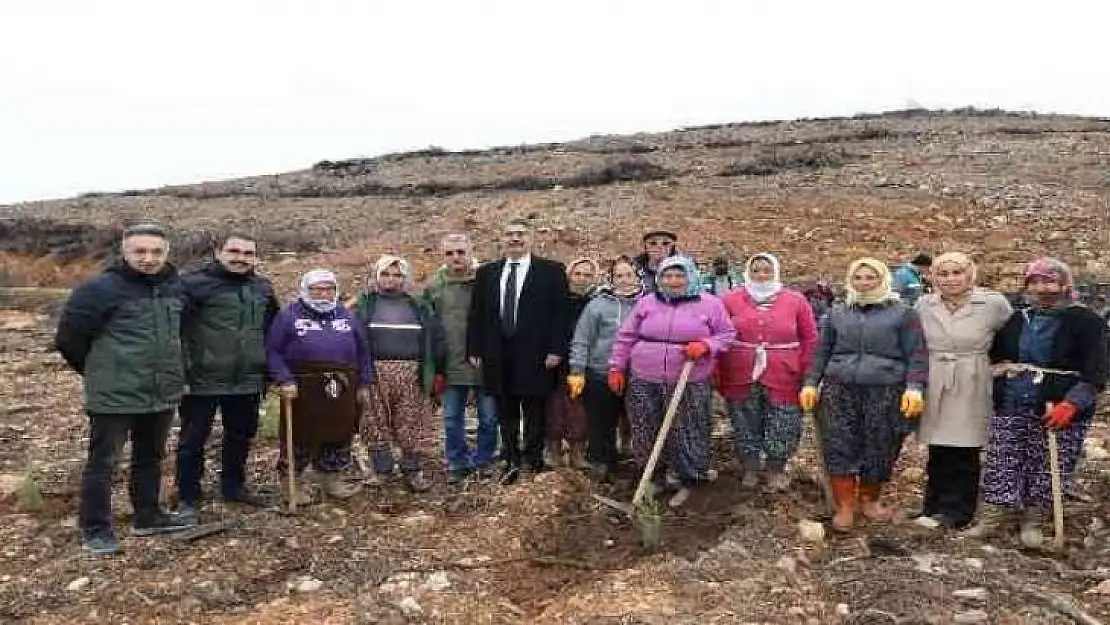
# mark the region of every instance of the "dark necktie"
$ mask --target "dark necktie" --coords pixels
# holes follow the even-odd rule
[[[517,284],[517,274],[518,262],[509,262],[509,272],[505,284],[502,305],[502,321],[503,331],[506,336],[512,336],[515,330],[516,318]]]

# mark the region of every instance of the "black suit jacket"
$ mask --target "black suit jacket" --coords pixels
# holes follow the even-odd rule
[[[556,261],[533,256],[518,299],[515,331],[511,343],[504,337],[501,320],[501,275],[506,263],[504,259],[487,263],[478,269],[468,316],[467,355],[481,359],[484,387],[494,395],[536,396],[545,395],[555,389],[557,370],[548,370],[543,366],[547,355],[554,354],[566,359],[568,350],[570,307],[569,291],[565,267]],[[506,376],[508,366],[512,367],[511,376]],[[506,387],[506,379],[511,380],[511,387]],[[512,353],[505,352],[511,344]]]

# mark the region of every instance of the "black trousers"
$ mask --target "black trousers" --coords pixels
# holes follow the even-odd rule
[[[926,469],[927,479],[922,512],[926,516],[936,516],[943,517],[942,522],[954,528],[966,527],[972,520],[975,514],[979,491],[981,462],[980,457],[981,449],[976,447],[955,447],[930,445],[928,449],[928,459]]]
[[[589,462],[603,465],[611,471],[616,471],[618,460],[616,445],[617,432],[624,406],[624,400],[609,389],[606,376],[589,371],[586,376],[586,385],[581,399],[588,417],[588,439],[587,458]]]
[[[245,484],[245,472],[251,441],[258,430],[260,395],[256,394],[241,395],[187,395],[182,398],[179,410],[181,420],[177,464],[177,483],[180,502],[196,507],[201,497],[201,483],[205,466],[205,446],[210,435],[217,408],[220,413],[223,426],[221,483],[221,492],[226,499],[238,494]]]
[[[83,532],[87,535],[112,530],[111,494],[114,469],[118,458],[129,437],[132,443],[131,450],[129,493],[136,521],[160,514],[159,498],[161,479],[161,465],[172,420],[172,411],[143,414],[104,414],[90,413],[90,436],[87,461],[83,470],[79,514],[79,521]]]
[[[518,395],[513,390],[517,388],[516,377],[536,374],[523,368],[533,365],[516,362],[514,340],[507,336],[503,341],[502,351],[503,355],[501,388],[496,398],[503,459],[508,467],[521,468],[522,462],[537,470],[544,468],[543,454],[546,429],[546,416],[545,412],[548,395]],[[521,418],[523,414],[523,451],[521,447]]]

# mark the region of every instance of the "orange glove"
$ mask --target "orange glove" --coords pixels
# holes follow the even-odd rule
[[[800,392],[799,397],[799,401],[800,405],[804,411],[809,412],[815,409],[818,401],[818,392],[817,387],[811,386],[804,386]]]
[[[685,355],[688,360],[697,360],[709,354],[710,350],[709,346],[704,341],[694,341],[686,344],[684,349]]]
[[[441,396],[444,394],[447,387],[447,376],[443,374],[435,374],[433,381],[433,391],[436,396]]]
[[[625,377],[624,373],[618,370],[609,371],[607,383],[610,390],[617,395],[622,395],[625,389]]]
[[[1070,424],[1078,412],[1078,408],[1073,404],[1067,401],[1062,401],[1055,404],[1051,411],[1044,416],[1043,421],[1046,428],[1058,430],[1065,428]]]

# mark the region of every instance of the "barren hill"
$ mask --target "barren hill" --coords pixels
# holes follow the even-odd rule
[[[1105,169],[1110,150],[1110,119],[968,110],[953,111],[912,110],[844,118],[716,125],[632,136],[596,136],[569,142],[451,153],[440,149],[319,163],[308,169],[275,175],[110,194],[92,193],[66,200],[0,206],[0,253],[5,254],[4,280],[15,285],[65,283],[87,273],[125,224],[152,219],[170,225],[178,235],[179,262],[202,255],[211,234],[231,227],[256,232],[272,251],[325,252],[303,262],[327,262],[356,274],[377,254],[391,249],[409,255],[426,269],[440,236],[456,229],[475,233],[481,256],[494,255],[499,221],[508,216],[530,216],[540,228],[549,253],[563,257],[581,253],[602,256],[638,248],[639,235],[648,227],[665,226],[678,230],[683,247],[705,258],[723,250],[740,257],[762,249],[781,253],[789,277],[839,276],[850,257],[867,253],[890,259],[922,249],[958,248],[973,252],[984,266],[987,281],[996,284],[1034,254],[1048,252],[1067,259],[1080,274],[1099,279],[1110,271],[1110,176]],[[293,261],[269,269],[280,276],[304,263]]]

